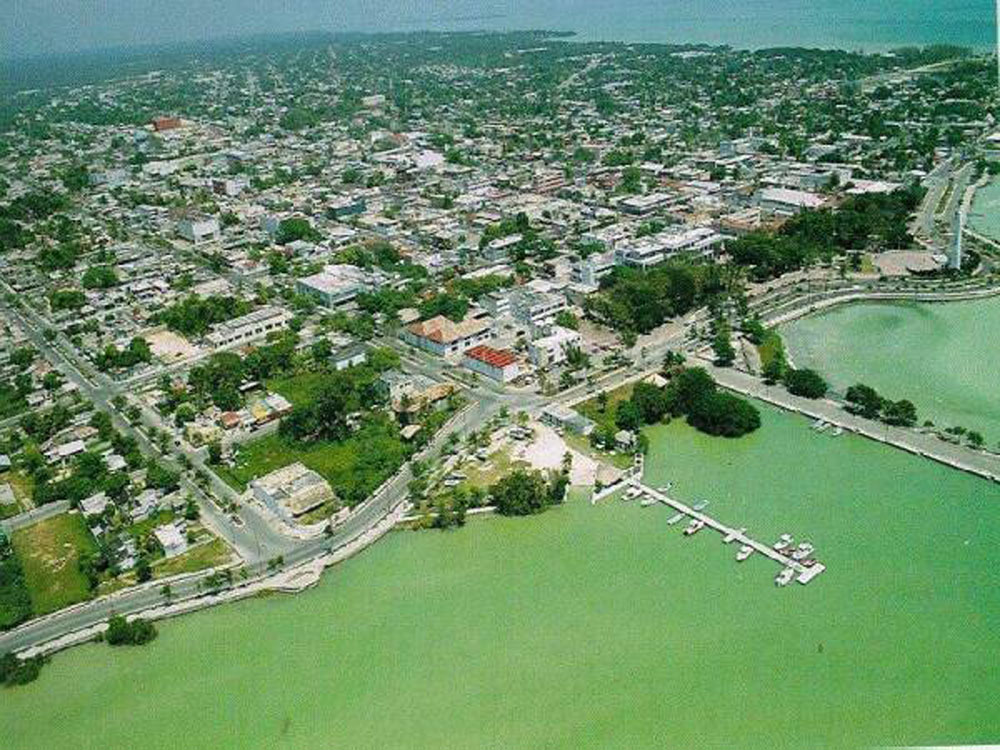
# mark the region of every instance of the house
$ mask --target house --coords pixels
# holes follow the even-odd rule
[[[495,239],[486,244],[483,250],[483,256],[487,261],[492,262],[506,261],[509,258],[511,249],[521,242],[523,238],[521,234],[516,234],[518,233]]]
[[[11,460],[8,455],[4,454],[0,454],[0,472],[11,470],[12,464]]]
[[[571,408],[557,404],[544,408],[539,417],[541,422],[558,429],[562,429],[586,436],[596,427],[594,422]]]
[[[250,487],[254,497],[275,513],[286,520],[291,521],[335,499],[335,494],[327,481],[317,473],[309,469],[300,462],[296,462],[252,481]]]
[[[520,370],[514,354],[506,350],[498,350],[485,345],[479,345],[464,351],[463,363],[465,367],[501,383],[509,382],[517,378]]]
[[[153,530],[153,534],[163,549],[167,559],[173,558],[187,551],[188,547],[188,543],[185,535],[177,523],[169,523],[158,527]]]
[[[367,360],[367,347],[358,342],[351,342],[333,349],[328,360],[335,370],[340,371],[352,367],[364,364]]]
[[[14,505],[16,502],[16,498],[10,485],[6,483],[0,483],[0,506],[7,505]]]
[[[440,356],[460,354],[473,347],[487,342],[491,336],[491,325],[489,321],[479,318],[467,317],[459,324],[442,315],[430,319],[413,324],[403,329],[401,336],[407,343]]]
[[[80,509],[84,515],[88,518],[102,514],[109,504],[109,501],[104,492],[100,492],[85,499],[80,504]]]
[[[635,435],[632,431],[621,429],[615,435],[615,444],[617,449],[624,451],[630,450],[633,448],[635,441]]]

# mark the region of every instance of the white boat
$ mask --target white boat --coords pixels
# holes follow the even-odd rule
[[[786,533],[781,535],[777,541],[772,545],[773,549],[779,552],[790,548],[793,542],[793,539],[791,535]]]
[[[823,432],[832,425],[826,422],[822,422],[819,426],[815,427],[816,431],[819,432]]]
[[[837,425],[830,434],[835,437],[842,435],[844,431],[843,427]]]
[[[681,521],[685,517],[683,513],[678,513],[667,520],[668,525],[674,525]]]
[[[775,579],[775,584],[780,587],[787,586],[792,580],[795,574],[795,570],[789,567],[782,570]]]
[[[791,554],[791,556],[794,560],[799,561],[809,557],[815,550],[814,546],[808,542],[802,542]]]
[[[689,536],[694,534],[703,528],[705,524],[703,520],[697,519],[693,519],[688,526],[684,531],[684,534]]]
[[[623,496],[623,500],[631,500],[637,497],[643,493],[639,488],[633,487],[629,487],[625,492]]]
[[[644,498],[640,503],[641,507],[648,507],[655,504],[657,501],[652,498]]]
[[[708,506],[709,502],[707,501],[702,501],[692,507],[696,511],[701,511]]]
[[[749,558],[752,554],[754,552],[754,548],[748,545],[743,545],[738,552],[736,556],[737,562],[742,562]]]
[[[825,427],[827,423],[822,419],[817,419],[812,423],[811,428],[815,430],[819,430]]]

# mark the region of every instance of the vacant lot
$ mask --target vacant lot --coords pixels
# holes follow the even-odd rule
[[[273,433],[241,445],[235,467],[220,466],[215,469],[221,477],[239,491],[244,490],[250,481],[299,460],[328,480],[335,491],[344,502],[352,505],[358,503],[396,471],[406,458],[406,448],[393,430],[376,426],[363,427],[349,439],[341,442],[321,441],[301,442],[285,438],[278,433]]]
[[[615,423],[616,409],[618,404],[631,398],[634,384],[628,383],[606,393],[606,400],[602,400],[599,396],[588,400],[575,406],[575,410],[587,417],[599,425],[604,426],[617,430]]]
[[[232,555],[226,544],[220,539],[216,538],[209,542],[193,546],[185,553],[171,559],[158,562],[153,568],[154,579],[158,579],[180,574],[193,572],[204,569],[223,565],[231,559]]]
[[[331,374],[324,372],[305,372],[290,376],[267,380],[268,389],[281,395],[287,399],[295,406],[305,405],[313,401],[321,390],[324,383],[329,381]]]
[[[11,541],[22,566],[31,600],[33,614],[37,617],[91,597],[87,578],[80,572],[78,564],[81,554],[95,550],[96,544],[81,515],[73,513],[57,516],[18,530],[13,533]]]

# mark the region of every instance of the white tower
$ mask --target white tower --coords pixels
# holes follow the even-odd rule
[[[948,267],[957,270],[961,268],[962,256],[962,235],[966,218],[966,208],[964,204],[956,211],[954,218],[952,230],[953,234],[951,246],[948,255]]]

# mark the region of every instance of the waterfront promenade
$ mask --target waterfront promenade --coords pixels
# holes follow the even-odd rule
[[[932,433],[923,432],[910,428],[896,427],[868,420],[845,411],[841,405],[826,399],[813,400],[792,395],[779,385],[770,386],[753,376],[734,369],[717,367],[709,361],[702,359],[698,364],[706,369],[720,386],[732,391],[814,419],[819,419],[870,439],[993,481],[1000,482],[1000,456],[944,441]]]

